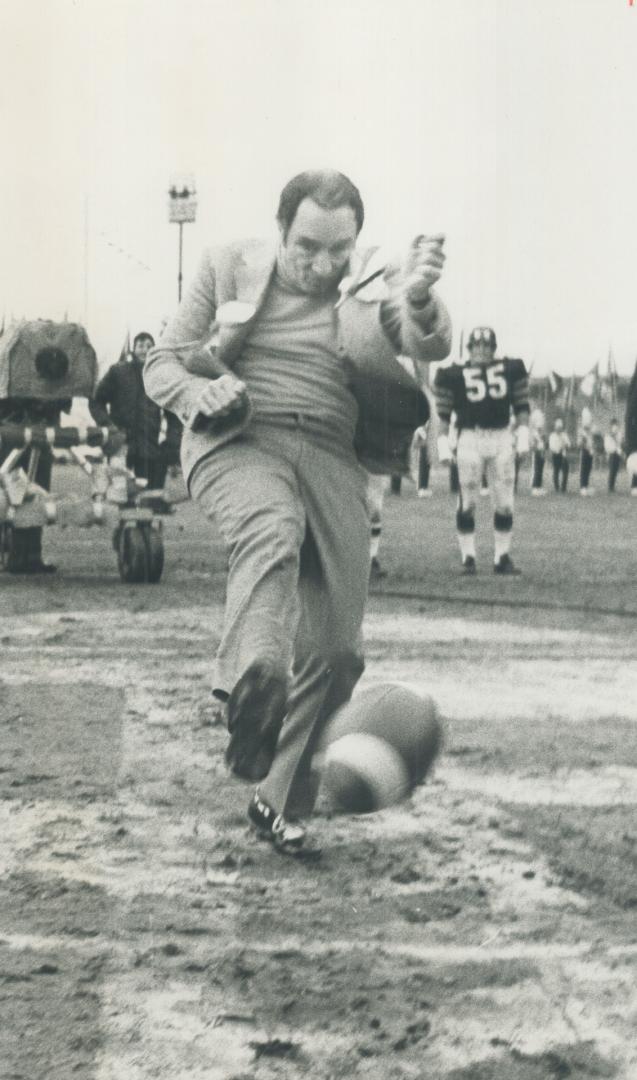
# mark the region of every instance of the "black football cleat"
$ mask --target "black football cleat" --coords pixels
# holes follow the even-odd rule
[[[494,564],[494,573],[502,575],[517,576],[521,575],[521,571],[516,567],[508,554],[504,554],[500,558],[498,562]]]
[[[465,576],[475,576],[477,572],[477,569],[475,557],[469,555],[463,560],[461,573]]]
[[[269,805],[262,800],[258,792],[255,792],[248,807],[248,818],[252,827],[259,837],[268,841],[278,851],[286,855],[298,856],[303,853],[306,839],[306,831],[304,827],[297,823],[289,821],[281,814],[277,814]],[[310,849],[317,852],[319,849]]]
[[[287,680],[269,661],[257,661],[250,666],[239,680],[229,697],[227,705],[227,716],[230,739],[225,756],[226,762],[234,775],[242,779],[257,782],[265,778],[270,769],[287,706]]]

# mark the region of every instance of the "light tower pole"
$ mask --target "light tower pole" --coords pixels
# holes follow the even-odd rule
[[[196,218],[197,202],[197,197],[194,178],[192,175],[179,175],[171,178],[168,196],[169,223],[178,223],[179,229],[178,266],[178,301],[181,301],[182,291],[183,227],[184,223],[194,222]]]

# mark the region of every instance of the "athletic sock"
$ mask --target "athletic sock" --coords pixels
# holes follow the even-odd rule
[[[510,552],[512,537],[512,531],[495,531],[494,533],[494,562],[497,564],[502,556]]]
[[[372,559],[378,557],[381,535],[381,529],[372,528],[370,547],[370,556]]]
[[[463,563],[468,557],[476,558],[475,543],[475,533],[464,533],[458,532],[458,540]]]

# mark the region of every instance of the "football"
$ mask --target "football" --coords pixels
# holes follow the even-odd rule
[[[442,724],[436,704],[431,697],[418,695],[404,687],[394,684],[383,684],[363,690],[336,712],[329,722],[319,748],[322,789],[334,809],[351,813],[369,813],[400,802],[422,783],[438,754],[442,744]]]

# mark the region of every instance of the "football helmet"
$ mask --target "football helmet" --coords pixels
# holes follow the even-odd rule
[[[484,344],[496,351],[497,343],[495,332],[492,328],[480,326],[473,329],[470,334],[467,343],[469,349],[478,344]]]

